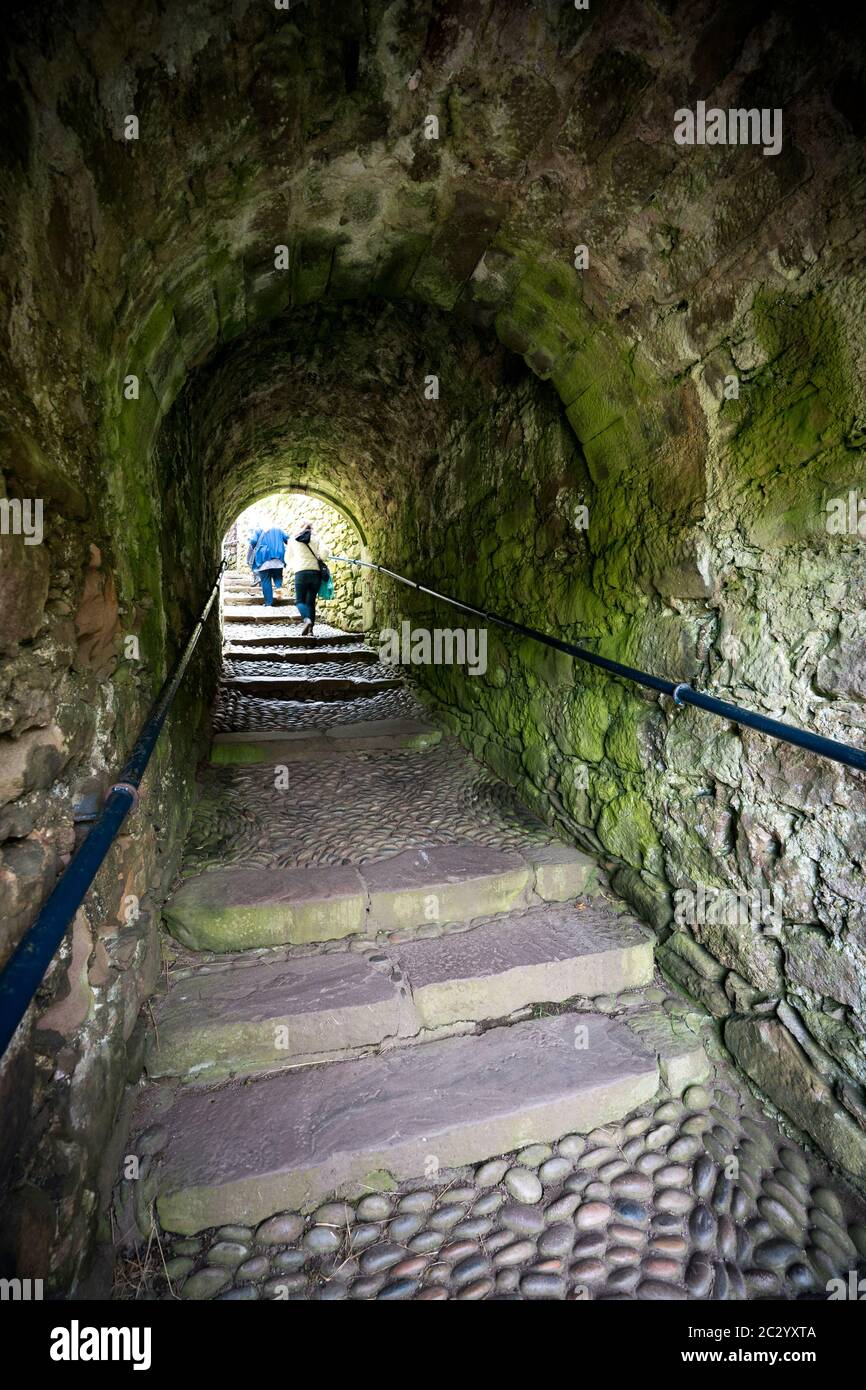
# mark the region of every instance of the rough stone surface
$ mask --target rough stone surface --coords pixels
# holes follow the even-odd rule
[[[383,972],[370,965],[364,956],[350,952],[294,959],[281,965],[247,965],[242,968],[198,975],[177,983],[160,1008],[148,1050],[147,1067],[150,1076],[187,1075],[200,1081],[237,1072],[273,1069],[330,1052],[376,1044],[403,1031],[418,1031],[414,1011],[402,1009],[400,993]]]
[[[866,1151],[863,1146],[862,1130],[856,1119],[835,1100],[831,1087],[810,1062],[805,1052],[787,1030],[775,1019],[731,1019],[726,1026],[724,1039],[736,1059],[761,1090],[784,1108],[803,1129],[815,1137],[832,1159],[856,1178],[866,1181]]]
[[[460,845],[451,847],[430,846],[366,864],[362,872],[369,899],[369,916],[373,925],[386,930],[416,927],[423,923],[431,901],[435,906],[435,919],[447,921],[464,921],[480,915],[508,910],[525,902],[530,876],[527,864],[519,855],[482,847]]]

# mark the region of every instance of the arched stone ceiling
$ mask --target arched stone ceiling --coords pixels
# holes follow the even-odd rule
[[[293,306],[373,295],[426,302],[487,326],[557,388],[599,483],[640,455],[663,454],[663,469],[682,472],[687,503],[708,446],[707,414],[717,413],[733,341],[741,341],[743,370],[755,371],[767,357],[749,316],[758,292],[809,294],[818,286],[843,309],[858,208],[851,207],[852,170],[862,166],[855,38],[826,15],[820,50],[809,40],[812,6],[676,4],[674,0],[600,0],[584,12],[557,0],[305,3],[287,12],[248,0],[172,0],[128,14],[112,7],[39,3],[19,8],[12,23],[18,47],[5,75],[7,100],[20,117],[4,131],[2,154],[7,236],[2,269],[12,286],[3,313],[7,453],[80,507],[92,473],[148,448],[187,375],[238,336]],[[784,102],[786,143],[775,158],[755,148],[675,146],[673,111],[705,97],[726,104],[759,104]],[[107,522],[123,506],[116,481],[103,496]],[[139,377],[141,395],[132,410],[122,387],[129,373]],[[590,248],[586,271],[572,265],[576,244]],[[138,117],[138,139],[123,139],[128,115]],[[276,246],[287,247],[287,269],[275,270]],[[439,120],[438,140],[424,138],[429,116]]]
[[[442,447],[470,420],[492,405],[506,380],[529,375],[523,363],[516,369],[492,332],[480,332],[442,312],[416,305],[398,307],[386,301],[367,301],[361,305],[325,303],[291,311],[239,337],[192,375],[168,419],[182,418],[213,504],[215,537],[253,499],[277,488],[303,486],[338,499],[341,506],[354,512],[363,535],[378,531],[395,497],[421,491]],[[424,388],[429,373],[436,373],[440,400],[430,400]]]

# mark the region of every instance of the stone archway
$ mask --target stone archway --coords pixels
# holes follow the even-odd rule
[[[312,521],[316,542],[329,557],[338,555],[357,560],[367,559],[370,553],[357,523],[348,508],[323,489],[309,486],[295,486],[283,479],[278,492],[257,498],[238,515],[227,535],[236,534],[235,555],[228,568],[245,573],[245,538],[253,528],[274,525],[283,527],[290,535],[294,534],[298,524],[304,517]],[[327,620],[333,626],[351,632],[366,631],[372,622],[370,588],[363,571],[348,564],[333,562],[332,568],[336,592],[327,609]],[[227,551],[223,541],[223,555]]]

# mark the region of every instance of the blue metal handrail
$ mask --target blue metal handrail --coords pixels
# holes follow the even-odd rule
[[[520,623],[460,601],[374,563],[342,556],[331,556],[331,560],[374,570],[418,591],[508,630],[512,631],[613,674],[672,697],[677,705],[693,705],[731,722],[755,729],[769,736],[807,750],[860,771],[866,771],[866,752],[840,741],[827,738],[782,721],[772,719],[739,706],[696,691],[688,683],[671,681],[609,659]]]
[[[223,560],[211,593],[172,676],[164,686],[117,781],[111,786],[103,810],[0,976],[0,1057],[5,1052],[41,981],[73,917],[89,889],[125,817],[138,800],[138,788],[174,698],[217,595],[227,561]],[[672,697],[678,705],[689,704],[860,771],[866,771],[866,752],[839,741],[830,739],[701,693],[684,682],[676,683],[604,657],[516,621],[463,602],[374,563],[343,556],[331,556],[332,561],[371,569],[433,598],[613,674]]]
[[[177,691],[219,591],[221,577],[227,562],[223,560],[211,592],[174,671],[165,683],[116,782],[111,786],[100,814],[0,975],[0,1057],[5,1052],[29,1006],[75,914],[83,901],[127,814],[138,802],[140,784]]]

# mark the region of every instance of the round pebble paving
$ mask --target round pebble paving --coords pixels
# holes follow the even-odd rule
[[[495,1186],[503,1179],[509,1166],[507,1160],[497,1159],[483,1164],[476,1170],[475,1177],[476,1186],[483,1189]]]
[[[504,1181],[506,1188],[515,1200],[529,1205],[538,1202],[542,1195],[542,1184],[536,1175],[527,1168],[516,1166],[507,1171]]]
[[[304,1219],[295,1213],[282,1213],[262,1223],[255,1232],[255,1241],[260,1246],[292,1244],[304,1231]]]

